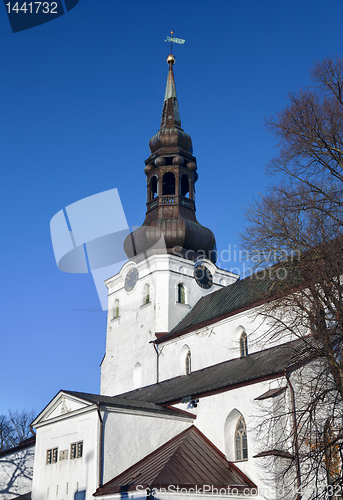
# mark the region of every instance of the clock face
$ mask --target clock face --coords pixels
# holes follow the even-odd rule
[[[128,292],[134,289],[139,277],[139,274],[137,268],[131,268],[128,272],[125,278],[125,284],[124,286],[126,291]]]
[[[201,266],[196,267],[194,271],[194,276],[197,283],[200,287],[204,289],[208,289],[211,288],[213,281],[213,277],[209,269],[203,265],[199,265]]]

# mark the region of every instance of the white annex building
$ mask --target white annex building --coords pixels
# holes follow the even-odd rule
[[[213,232],[198,223],[195,214],[194,186],[198,176],[191,138],[182,130],[173,74],[174,56],[168,56],[169,69],[160,129],[150,141],[151,156],[146,160],[145,172],[147,180],[147,212],[143,225],[126,238],[124,247],[129,259],[118,274],[107,279],[108,311],[106,353],[102,362],[100,395],[60,390],[33,422],[37,438],[0,454],[0,499],[65,500],[168,499],[212,497],[217,494],[229,498],[287,498],[276,490],[278,483],[277,472],[284,462],[293,460],[293,455],[279,448],[270,449],[256,433],[257,403],[292,405],[292,376],[297,366],[299,342],[285,337],[283,344],[267,348],[256,342],[263,326],[257,312],[263,294],[268,288],[268,281],[251,277],[241,280],[234,274],[216,267],[216,247]],[[266,472],[261,465],[265,457],[271,459],[271,481],[266,479]],[[16,466],[21,456],[23,466]]]

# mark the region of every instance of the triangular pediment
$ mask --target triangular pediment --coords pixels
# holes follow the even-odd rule
[[[57,419],[65,418],[66,416],[80,412],[94,405],[90,402],[81,398],[78,398],[62,391],[60,391],[50,402],[44,409],[36,418],[33,423],[34,427],[44,424]]]

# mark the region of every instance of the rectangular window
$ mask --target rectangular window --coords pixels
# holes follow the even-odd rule
[[[71,446],[71,455],[70,453],[71,459],[81,458],[83,454],[83,441],[79,441],[81,442],[72,443]]]
[[[57,463],[58,459],[58,448],[54,448],[52,449],[48,449],[47,452],[47,456],[46,463],[48,464]]]
[[[82,441],[77,443],[77,458],[78,458],[82,457],[83,449],[83,443]]]

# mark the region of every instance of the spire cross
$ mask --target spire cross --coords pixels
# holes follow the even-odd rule
[[[176,43],[180,44],[184,44],[185,42],[185,40],[183,39],[173,37],[174,31],[171,31],[171,36],[169,37],[168,35],[164,41],[166,42],[170,42],[171,44],[171,55],[172,53],[172,46],[173,42]]]

